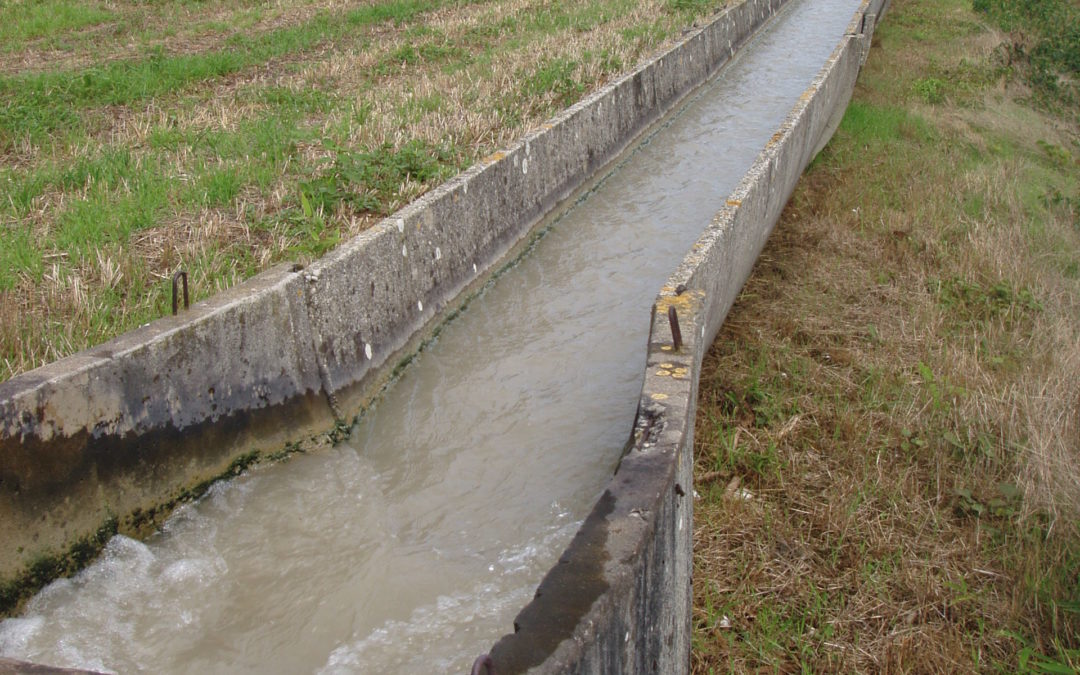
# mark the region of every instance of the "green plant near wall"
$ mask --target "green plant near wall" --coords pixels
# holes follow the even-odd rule
[[[359,151],[338,150],[331,165],[310,180],[301,183],[301,205],[306,216],[311,217],[317,212],[331,212],[343,205],[356,211],[384,214],[390,213],[391,198],[405,181],[424,183],[445,178],[457,171],[460,158],[453,146],[448,144],[436,145],[420,140],[412,140],[397,148],[387,144],[375,149]]]
[[[974,10],[991,18],[1003,29],[1014,34],[1009,50],[1009,61],[1021,63],[1026,79],[1041,97],[1050,101],[1076,103],[1080,96],[1078,81],[1080,74],[1080,6],[1069,0],[972,0]]]

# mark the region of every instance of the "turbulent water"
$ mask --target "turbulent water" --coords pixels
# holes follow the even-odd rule
[[[503,633],[568,542],[609,478],[631,428],[641,384],[652,299],[829,56],[857,6],[854,0],[796,0],[680,112],[633,151],[586,199],[554,223],[532,252],[493,284],[421,354],[339,447],[248,472],[235,480],[216,485],[204,499],[180,509],[149,542],[114,537],[100,561],[71,580],[58,580],[39,594],[20,617],[0,623],[0,654],[49,664],[129,672],[190,673],[285,672],[462,672]]]

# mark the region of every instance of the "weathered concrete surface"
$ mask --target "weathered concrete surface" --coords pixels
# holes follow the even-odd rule
[[[703,355],[715,337],[805,167],[830,136],[849,100],[882,4],[879,0],[867,0],[859,9],[848,32],[803,96],[658,296],[654,308],[645,378],[634,433],[615,476],[558,564],[541,583],[536,598],[516,617],[515,631],[494,645],[491,654],[498,673],[679,673],[688,671],[691,633],[692,464],[697,388]],[[667,312],[674,307],[684,345],[676,351]]]
[[[704,349],[697,320],[704,316],[701,293],[691,291],[658,301],[650,338],[646,379],[629,452],[624,456],[608,488],[558,563],[539,586],[536,598],[515,618],[515,632],[498,642],[491,652],[499,674],[524,672],[667,673],[683,672],[688,664],[691,596],[693,418],[697,392],[697,372]],[[665,324],[669,304],[679,308],[684,346],[677,352],[658,325]]]
[[[277,267],[174,318],[162,319],[108,343],[0,384],[0,582],[19,576],[38,557],[60,554],[110,521],[124,531],[195,486],[224,472],[234,460],[253,451],[274,450],[345,418],[367,404],[398,363],[460,302],[464,291],[480,283],[554,206],[575,192],[628,145],[638,133],[670,111],[685,94],[719,68],[751,32],[780,6],[782,0],[745,0],[662,55],[572,107],[507,151],[498,153],[345,244],[306,270]]]
[[[303,298],[303,279],[284,265],[264,273],[244,285],[199,304],[181,317],[164,318],[105,344],[0,384],[0,576],[7,577],[42,554],[56,553],[96,531],[108,519],[129,519],[177,496],[185,487],[220,475],[236,457],[226,448],[278,449],[301,432],[329,426],[333,420],[321,394],[317,365],[310,348],[312,337]]]

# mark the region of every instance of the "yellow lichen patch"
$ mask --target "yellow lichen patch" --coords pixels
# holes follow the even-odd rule
[[[656,393],[651,395],[651,398],[656,401],[661,401],[666,400],[669,398],[667,394],[661,393]]]
[[[678,366],[672,363],[660,363],[657,369],[656,375],[664,377],[685,378],[689,372],[689,368],[682,366]]]
[[[660,349],[665,352],[669,352],[673,350],[673,346],[669,345],[662,345]]]
[[[506,157],[506,152],[498,151],[486,157],[482,160],[486,164],[491,164],[501,160]]]
[[[726,201],[726,205],[736,207],[741,206],[741,200],[737,199],[729,199],[727,200]]]
[[[687,314],[695,310],[699,307],[704,296],[704,291],[689,289],[678,295],[670,295],[666,292],[659,297],[657,302],[656,307],[658,313],[666,313],[669,307],[675,307],[677,311]]]

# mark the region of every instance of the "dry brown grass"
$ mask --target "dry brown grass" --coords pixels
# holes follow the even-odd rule
[[[1052,185],[1076,190],[1078,128],[1016,102],[1014,89],[992,82],[954,102],[930,107],[911,94],[910,83],[944,62],[990,54],[982,33],[951,41],[942,54],[923,37],[917,50],[908,31],[942,10],[955,20],[973,22],[959,2],[894,1],[853,103],[854,113],[801,183],[703,368],[698,426],[695,550],[695,672],[1040,672],[1037,664],[1076,668],[1080,637],[1077,609],[1080,560],[1080,287],[1075,266],[1080,257],[1076,205],[1051,205],[1038,195]],[[1039,142],[1071,150],[1072,164],[1048,161]]]

